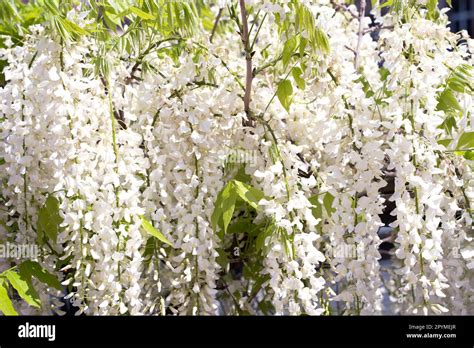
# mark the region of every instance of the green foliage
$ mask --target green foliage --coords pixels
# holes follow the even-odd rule
[[[243,182],[234,179],[227,183],[217,196],[214,206],[214,210],[210,221],[215,232],[218,226],[222,229],[218,234],[222,239],[227,232],[227,230],[230,222],[233,216],[237,201],[239,200],[247,204],[255,210],[259,210],[258,202],[264,197],[263,192]]]
[[[327,35],[316,24],[315,17],[310,10],[310,9],[303,4],[299,1],[293,0],[290,5],[294,11],[295,15],[295,28],[297,32],[301,32],[306,31],[308,34],[308,40],[311,48],[315,51],[320,51],[324,53],[329,53],[330,49],[329,41]]]
[[[458,141],[456,148],[455,154],[458,155],[462,156],[469,160],[474,160],[474,132],[466,132],[462,133]]]
[[[173,246],[173,244],[159,231],[155,228],[153,226],[150,222],[143,217],[141,217],[142,228],[148,233],[163,243]]]
[[[21,45],[24,40],[24,36],[30,32],[29,27],[33,24],[44,24],[46,28],[60,37],[62,42],[73,42],[86,35],[93,36],[99,47],[99,54],[93,59],[95,63],[94,69],[95,75],[108,76],[110,60],[109,51],[117,51],[122,54],[139,57],[138,64],[149,71],[153,71],[154,67],[150,66],[143,60],[144,52],[148,53],[157,48],[156,41],[163,38],[191,36],[198,24],[199,1],[138,0],[103,0],[91,1],[69,0],[38,0],[25,3],[19,0],[1,0],[0,5],[0,34],[10,37],[15,45]],[[81,13],[85,15],[84,22],[89,24],[79,25],[68,19],[67,14],[77,8],[81,8]],[[176,52],[169,48],[168,53],[175,56]],[[4,46],[4,39],[0,37],[0,47]],[[4,76],[0,74],[0,83],[4,83]],[[4,62],[0,62],[0,71],[3,67]]]
[[[10,282],[11,286],[16,290],[20,297],[24,300],[30,305],[37,308],[41,308],[41,302],[38,295],[36,291],[32,285],[30,280],[25,275],[12,270],[8,270],[5,274],[6,279]]]
[[[238,197],[249,205],[256,210],[259,210],[258,202],[265,197],[264,196],[263,192],[245,183],[241,182],[237,180],[233,180],[233,186]]]
[[[332,216],[331,215],[335,210],[332,206],[334,200],[334,196],[328,192],[325,195],[323,200],[324,206],[328,214],[328,216]]]
[[[415,14],[426,10],[427,18],[437,22],[440,18],[440,12],[438,8],[438,0],[426,0],[425,4],[417,0],[371,0],[372,8],[387,9],[393,13],[398,15],[399,20],[402,22],[407,22]],[[451,2],[447,1],[447,2],[450,7]]]
[[[27,279],[35,278],[42,283],[43,283],[58,290],[62,290],[62,286],[60,282],[57,277],[46,270],[37,262],[28,260],[19,265],[19,272]]]
[[[450,143],[451,143],[453,139],[441,139],[443,140],[438,140],[437,143],[444,146],[444,147],[448,147]]]
[[[21,44],[23,35],[28,32],[28,28],[30,25],[40,23],[43,19],[41,10],[38,6],[28,5],[30,6],[25,5],[19,0],[14,1],[12,0],[2,0],[0,3],[0,34],[10,37],[15,45]],[[0,47],[3,46],[4,39],[0,39]]]
[[[298,43],[298,39],[297,36],[293,36],[285,42],[282,55],[282,60],[285,70],[296,48]]]
[[[451,70],[451,73],[445,83],[444,88],[439,94],[437,99],[438,101],[437,110],[446,112],[446,118],[439,127],[444,129],[447,133],[452,135],[454,131],[458,129],[457,120],[459,116],[464,111],[458,100],[458,94],[467,94],[472,95],[474,91],[474,67],[466,64],[462,64]],[[474,137],[473,132],[464,132],[459,139],[454,154],[464,157],[469,160],[474,160]],[[452,138],[438,140],[438,143],[446,147],[452,142]]]
[[[473,81],[473,67],[466,64],[462,64],[451,71],[451,73],[446,82],[444,90],[438,95],[438,102],[437,109],[449,113],[454,113],[462,111],[462,109],[457,99],[456,94],[459,93],[464,93],[471,94],[474,92]]]
[[[283,107],[288,111],[292,101],[293,88],[292,87],[291,81],[287,79],[283,79],[278,85],[277,91],[276,93],[279,100]]]
[[[8,295],[8,285],[5,279],[0,278],[0,311],[5,315],[11,316],[14,315],[18,315],[18,314],[14,308],[11,300]]]
[[[437,109],[440,110],[450,113],[452,112],[461,111],[462,109],[460,105],[457,100],[456,96],[453,90],[447,88],[439,95]]]
[[[145,247],[142,254],[144,262],[145,267],[147,268],[152,260],[154,253],[155,255],[156,249],[156,237],[152,236],[150,236],[147,240],[145,244]]]
[[[461,136],[458,141],[457,148],[459,150],[465,149],[474,148],[474,132],[464,132]]]
[[[296,0],[291,0],[287,5],[292,9],[294,16],[287,16],[282,20],[277,12],[274,16],[278,25],[281,39],[284,43],[282,52],[271,62],[276,63],[281,59],[284,74],[288,67],[293,60],[296,63],[300,62],[301,70],[304,70],[304,60],[309,60],[314,59],[314,56],[322,54],[328,54],[330,50],[329,40],[325,32],[316,24],[316,17],[306,5]],[[299,89],[304,89],[304,80],[300,78],[301,74],[297,70],[289,71],[293,75],[296,84]],[[288,87],[287,83],[283,81],[283,87]]]
[[[63,220],[59,213],[59,202],[53,195],[49,195],[44,205],[40,208],[38,216],[37,235],[37,242],[41,245],[43,245],[46,237],[56,243],[58,233],[60,229],[60,225],[63,221]]]
[[[45,270],[38,262],[27,260],[20,264],[7,270],[0,274],[0,311],[5,315],[18,315],[9,296],[9,287],[11,286],[24,301],[35,308],[41,308],[42,304],[38,294],[32,283],[33,278],[35,278],[42,283],[54,288],[58,290],[62,290],[62,286],[56,276]]]
[[[473,77],[474,68],[470,65],[465,64],[461,64],[453,70],[450,76],[447,81],[447,88],[448,88],[459,93],[466,93],[471,94],[474,92]]]
[[[298,89],[304,90],[305,88],[305,81],[302,77],[303,71],[298,67],[293,67],[291,72],[294,80],[296,84]]]
[[[129,14],[132,13],[136,15],[143,20],[155,20],[156,18],[155,16],[140,9],[136,7],[132,6],[126,11],[125,10],[125,14]]]

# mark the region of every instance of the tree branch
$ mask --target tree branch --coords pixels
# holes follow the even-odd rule
[[[211,44],[215,33],[221,16],[223,11],[223,8],[220,8],[216,17],[212,30],[210,38],[210,39]]]
[[[355,13],[351,11],[351,10],[347,5],[343,4],[339,4],[337,3],[333,0],[331,0],[331,4],[334,6],[335,10],[343,12],[347,12],[350,16],[354,18],[358,18],[358,14]]]
[[[269,67],[273,66],[279,61],[282,59],[282,55],[280,54],[278,57],[266,63],[260,67],[256,68],[253,73],[253,75],[254,77]]]
[[[376,24],[378,25],[374,25],[374,26],[364,30],[363,33],[364,34],[375,31],[380,30],[390,30],[394,28],[394,26],[384,26],[381,24]]]

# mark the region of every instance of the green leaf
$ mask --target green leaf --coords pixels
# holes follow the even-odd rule
[[[41,308],[41,302],[39,297],[36,291],[33,287],[30,280],[24,276],[12,270],[5,272],[6,277],[14,289],[18,292],[19,296],[23,299],[30,305],[37,308]]]
[[[428,0],[426,3],[426,8],[427,8],[429,13],[432,14],[437,10],[438,0]]]
[[[382,81],[386,81],[389,75],[390,75],[390,71],[387,69],[383,67],[379,69],[379,73]]]
[[[256,210],[259,210],[258,202],[264,197],[264,193],[261,191],[249,185],[239,181],[233,180],[233,184],[235,188],[236,193],[239,197],[241,199],[247,203]]]
[[[237,180],[232,180],[226,184],[217,196],[214,206],[214,210],[210,220],[214,231],[217,231],[217,226],[221,226],[221,232],[218,233],[219,237],[223,238],[227,231],[235,209],[237,200],[239,197],[239,202],[242,201],[248,204],[253,208],[257,210],[259,209],[258,203],[264,196],[263,192],[247,184]]]
[[[75,23],[66,19],[60,18],[59,19],[64,27],[70,32],[71,32],[80,36],[87,35],[90,33],[85,29],[81,27]]]
[[[217,249],[218,255],[216,258],[216,262],[220,265],[223,270],[228,270],[229,260],[227,253],[224,249],[220,248]]]
[[[214,231],[217,231],[217,227],[222,220],[223,216],[225,210],[227,210],[226,219],[229,215],[229,210],[232,209],[232,214],[235,207],[235,199],[236,199],[232,182],[228,182],[224,187],[218,194],[214,205],[214,209],[213,213],[211,217],[211,223]],[[222,226],[223,230],[227,229],[225,221]],[[220,236],[223,237],[223,235]]]
[[[474,68],[470,65],[465,64],[461,64],[455,68],[452,72],[447,82],[447,86],[451,89],[457,92],[462,93],[472,93],[474,89],[473,88],[473,70]]]
[[[474,151],[465,151],[463,156],[468,160],[474,161]]]
[[[155,237],[151,236],[147,239],[147,240],[145,244],[145,248],[142,255],[143,256],[144,264],[146,268],[148,267],[152,259],[153,254],[155,253],[156,245],[156,241]]]
[[[217,231],[217,227],[219,223],[219,221],[222,215],[222,192],[223,191],[219,192],[216,198],[216,200],[214,204],[214,210],[211,216],[211,224],[214,231]]]
[[[245,169],[245,165],[241,165],[236,174],[234,177],[234,180],[237,180],[246,183],[250,182],[251,178],[251,177],[248,173],[247,175]]]
[[[223,199],[221,207],[222,211],[222,216],[223,228],[224,234],[227,233],[227,228],[232,218],[235,208],[236,196],[235,192],[232,188],[232,185],[228,185],[230,186],[228,190],[226,190]]]
[[[141,217],[142,226],[145,231],[151,235],[155,237],[162,242],[171,246],[173,246],[171,242],[159,231],[155,228],[153,226],[150,222],[143,217]]]
[[[306,31],[309,35],[309,42],[313,51],[320,50],[325,53],[328,53],[330,49],[329,42],[326,34],[320,28],[316,26],[315,17],[312,12],[308,7],[301,3],[297,2],[293,2],[296,28],[299,31]]]
[[[284,68],[286,68],[296,48],[297,44],[297,37],[293,36],[285,42],[282,54],[282,60]]]
[[[474,132],[464,132],[460,137],[457,144],[457,150],[470,149],[474,148]]]
[[[437,143],[441,145],[442,145],[447,148],[453,139],[440,139],[442,140],[438,140]]]
[[[299,49],[299,54],[301,59],[304,56],[305,50],[308,40],[302,37],[300,37],[300,41],[298,49]]]
[[[43,268],[38,262],[27,260],[22,263],[19,267],[19,272],[24,278],[29,280],[32,277],[34,277],[43,283],[58,290],[62,290],[62,286],[60,282],[55,275],[52,274]]]
[[[458,102],[454,93],[451,89],[445,89],[438,97],[438,101],[437,110],[445,111],[446,112],[450,112],[461,111],[462,109]]]
[[[335,210],[332,206],[334,200],[334,196],[328,192],[327,192],[324,197],[323,199],[323,203],[328,216],[331,216],[332,214]]]
[[[303,73],[301,69],[298,67],[293,67],[292,70],[292,75],[295,81],[298,88],[302,90],[306,89],[305,88],[305,80],[301,77]]]
[[[17,316],[18,314],[14,308],[11,300],[8,295],[7,286],[6,282],[2,279],[0,279],[0,310],[4,315],[9,316]]]
[[[291,82],[287,79],[285,79],[280,82],[278,86],[277,93],[278,98],[283,107],[288,111],[291,104],[292,94],[293,94],[293,90]]]
[[[38,242],[43,245],[43,237],[45,234],[48,238],[56,243],[57,239],[57,235],[59,231],[59,226],[63,220],[59,213],[59,202],[53,195],[49,195],[43,207],[39,210],[38,219],[38,225],[37,229],[38,233]]]
[[[287,231],[280,227],[277,228],[278,232],[276,233],[280,233],[281,241],[284,247],[286,255],[290,258],[290,260],[294,259],[294,250],[295,252],[294,246],[291,241]]]
[[[145,12],[140,9],[136,7],[132,6],[131,8],[130,6],[130,11],[139,17],[144,20],[153,20],[156,18],[152,14]]]
[[[60,14],[60,12],[55,2],[49,1],[45,1],[41,3],[45,6],[50,13],[56,16],[59,16]]]
[[[456,121],[455,117],[451,116],[448,116],[438,128],[443,129],[449,134],[452,134],[453,130],[457,128]]]
[[[311,36],[311,41],[314,42],[314,46],[317,48],[321,49],[322,52],[326,53],[326,54],[330,52],[330,47],[329,40],[325,32],[323,31],[318,27],[317,26],[314,30],[313,34]]]
[[[252,224],[252,219],[250,218],[239,218],[228,227],[227,231],[229,234],[238,233],[245,233],[250,231],[252,227],[256,226]]]

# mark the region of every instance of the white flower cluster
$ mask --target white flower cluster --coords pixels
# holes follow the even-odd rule
[[[329,37],[330,53],[304,57],[281,68],[279,60],[253,73],[250,114],[244,112],[243,94],[246,66],[241,43],[232,31],[217,34],[211,45],[204,30],[191,39],[175,39],[181,46],[176,56],[148,54],[145,60],[158,71],[129,76],[135,61],[112,50],[107,57],[111,74],[95,75],[92,56],[100,54],[99,44],[88,36],[73,44],[60,41],[42,26],[33,27],[25,44],[0,50],[0,58],[9,62],[4,71],[6,84],[0,91],[0,240],[24,244],[40,243],[43,253],[38,261],[63,282],[67,300],[79,309],[77,314],[144,314],[215,315],[225,306],[229,314],[251,313],[300,314],[381,314],[384,287],[379,262],[381,216],[389,203],[395,203],[393,273],[386,286],[400,313],[420,314],[437,313],[473,314],[473,287],[472,210],[474,206],[474,176],[471,162],[456,153],[455,145],[443,146],[439,141],[449,138],[455,144],[465,132],[473,132],[472,95],[459,93],[458,128],[447,129],[448,112],[439,108],[439,98],[454,70],[462,64],[472,65],[472,39],[461,45],[446,27],[444,14],[437,23],[427,19],[423,11],[403,24],[395,14],[376,16],[380,30],[376,37],[368,16],[360,24],[353,7],[335,6],[327,1],[302,1],[314,18],[315,25]],[[238,163],[245,184],[263,195],[256,205],[247,206],[244,201],[253,198],[252,193],[228,206],[224,214],[233,229],[222,237],[223,228],[212,229],[216,200],[235,172],[227,167],[221,155],[227,149],[240,149],[253,154],[252,163]],[[259,68],[285,51],[277,26],[286,18],[297,22],[287,1],[248,1],[246,6],[253,6],[270,17],[259,29],[252,63]],[[61,222],[56,241],[39,230],[39,212],[50,195],[58,199]],[[41,313],[61,312],[58,291],[36,282],[46,306]],[[291,106],[281,106],[281,81],[292,81]],[[142,227],[147,220],[164,238],[155,238]],[[242,263],[243,275],[229,276],[229,268]],[[17,306],[23,314],[40,313],[19,302]],[[394,176],[394,193],[385,194],[389,176]],[[249,116],[254,116],[255,126],[243,125]],[[244,255],[228,253],[242,247]],[[2,270],[16,260],[0,264]],[[300,34],[306,41],[310,33]]]

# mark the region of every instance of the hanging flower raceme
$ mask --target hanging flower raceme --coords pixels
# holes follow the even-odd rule
[[[71,10],[55,24],[32,25],[20,46],[6,40],[0,58],[7,64],[3,72],[6,83],[0,90],[0,243],[38,246],[38,253],[27,260],[0,256],[0,285],[10,295],[16,291],[9,278],[20,277],[32,288],[31,296],[10,296],[13,304],[0,308],[4,314],[63,314],[64,300],[79,314],[127,315],[306,314],[382,314],[384,295],[392,300],[391,312],[414,314],[472,314],[472,233],[474,189],[472,166],[474,143],[472,41],[464,32],[460,37],[449,32],[446,15],[422,2],[400,1],[385,14],[374,4],[374,21],[358,8],[339,1],[240,1],[236,3],[218,1],[203,12],[186,3],[173,4],[190,15],[183,19],[164,13],[160,27],[154,27],[145,7],[127,13],[117,30],[97,28],[97,35],[90,35],[89,28],[94,25],[93,11],[84,4]],[[380,244],[387,240],[394,245],[388,277],[382,275]],[[380,227],[390,224],[383,217],[390,205],[395,206],[389,239],[380,238]],[[217,16],[212,30],[197,17],[200,12]]]

